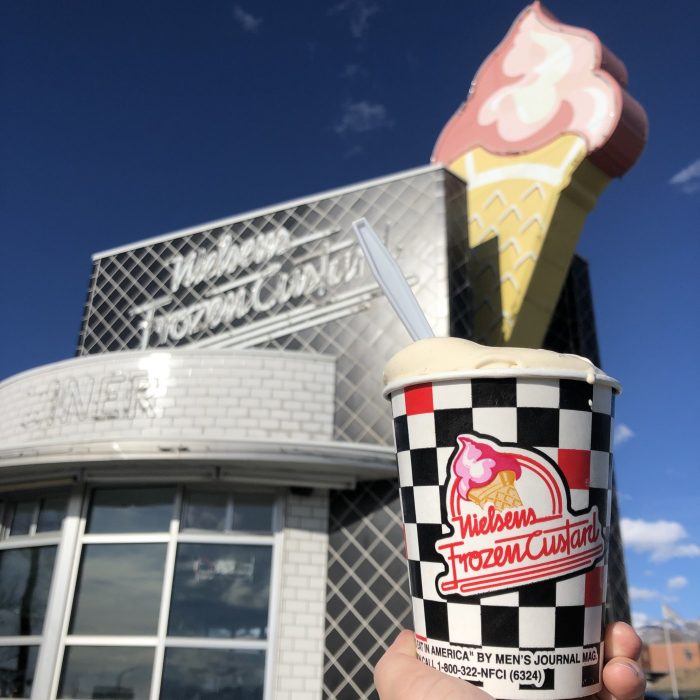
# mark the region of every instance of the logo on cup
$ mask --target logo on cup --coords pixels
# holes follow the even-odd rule
[[[446,509],[453,534],[437,542],[436,547],[448,568],[437,580],[438,591],[446,597],[453,595],[469,596],[506,589],[590,569],[603,557],[605,545],[597,507],[593,506],[584,511],[572,511],[564,481],[556,466],[543,455],[512,445],[501,445],[494,439],[472,434],[462,434],[457,437],[458,447],[450,462],[446,494]]]

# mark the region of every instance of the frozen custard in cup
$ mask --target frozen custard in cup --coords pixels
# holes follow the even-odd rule
[[[479,686],[496,698],[564,699],[590,695],[600,690],[603,655],[603,633],[611,495],[611,441],[614,399],[620,385],[582,357],[532,349],[488,347],[457,338],[429,338],[418,341],[397,353],[386,365],[384,395],[391,400],[414,625],[418,656],[424,663]]]

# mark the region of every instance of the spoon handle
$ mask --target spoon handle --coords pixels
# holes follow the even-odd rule
[[[393,257],[364,217],[353,222],[353,228],[371,271],[382,290],[414,341],[435,336],[433,331],[408,283]]]

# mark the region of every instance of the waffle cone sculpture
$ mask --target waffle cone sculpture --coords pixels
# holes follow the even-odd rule
[[[477,338],[492,345],[540,346],[556,306],[585,218],[612,177],[622,176],[638,158],[646,141],[647,123],[643,108],[624,90],[627,82],[626,68],[591,32],[561,24],[537,2],[522,11],[507,36],[478,71],[467,100],[445,127],[437,142],[432,161],[442,162],[467,182],[467,202],[475,326]]]
[[[490,503],[499,511],[512,507],[517,507],[522,505],[522,501],[515,485],[516,476],[515,472],[509,470],[498,473],[492,482],[485,486],[476,488],[472,487],[469,491],[467,498],[485,510]]]

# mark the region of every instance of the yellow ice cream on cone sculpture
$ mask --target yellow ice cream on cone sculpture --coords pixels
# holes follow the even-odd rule
[[[561,24],[537,2],[523,10],[506,37],[479,70],[466,101],[445,127],[436,144],[432,160],[443,163],[467,182],[467,212],[476,339],[491,345],[541,346],[568,271],[585,218],[612,177],[621,176],[636,162],[647,139],[647,120],[643,109],[626,91],[627,78],[625,66],[590,31]]]

